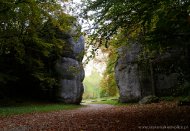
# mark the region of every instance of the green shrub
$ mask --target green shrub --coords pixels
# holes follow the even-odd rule
[[[172,96],[169,96],[165,97],[161,97],[160,100],[165,101],[173,101],[174,99],[174,97]]]

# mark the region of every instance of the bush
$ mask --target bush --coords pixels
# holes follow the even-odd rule
[[[173,101],[174,99],[174,97],[172,96],[169,96],[165,97],[161,97],[160,100],[165,101]]]
[[[182,106],[187,105],[189,106],[190,104],[190,96],[184,96],[186,97],[181,97],[178,101],[178,106]]]
[[[147,96],[145,97],[139,101],[139,104],[144,104],[157,103],[159,102],[159,98],[155,96]]]

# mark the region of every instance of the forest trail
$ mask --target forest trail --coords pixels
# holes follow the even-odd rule
[[[69,110],[56,111],[43,113],[36,113],[26,114],[0,118],[0,131],[27,131],[29,130],[34,131],[38,130],[51,131],[111,131],[126,131],[130,130],[155,129],[161,130],[161,128],[172,130],[176,129],[177,130],[181,129],[185,130],[189,130],[190,126],[189,124],[190,118],[190,106],[183,106],[179,107],[173,102],[160,102],[162,103],[143,105],[137,105],[137,104],[125,106],[115,106],[103,104],[93,104],[85,105],[79,109]]]

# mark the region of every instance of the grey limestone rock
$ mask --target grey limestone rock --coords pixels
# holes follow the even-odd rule
[[[63,57],[57,62],[56,67],[56,69],[59,74],[61,79],[65,79],[72,80],[74,79],[79,81],[82,82],[84,78],[84,74],[85,75],[82,63],[81,63],[74,59],[65,57]]]
[[[118,49],[119,58],[115,67],[115,73],[116,81],[119,89],[120,99],[119,97],[120,102],[129,102],[138,101],[141,97],[140,82],[138,72],[138,64],[136,63],[138,60],[138,56],[140,52],[140,46],[137,44],[139,43],[133,43],[127,47],[123,47]]]
[[[83,36],[80,36],[78,40],[74,45],[74,53],[77,60],[81,62],[83,58],[84,54],[84,49],[85,51],[84,47],[85,49],[84,44],[85,46],[85,41]]]
[[[115,76],[117,85],[119,89],[120,98],[119,100],[124,103],[127,102],[134,102],[139,100],[144,97],[147,98],[144,100],[146,100],[151,97],[146,97],[152,95],[154,95],[159,97],[164,96],[170,96],[174,95],[187,94],[187,91],[185,94],[184,89],[186,88],[180,88],[182,87],[178,85],[182,82],[180,80],[185,76],[181,75],[184,74],[182,70],[186,69],[187,65],[185,66],[180,63],[185,63],[187,59],[184,55],[184,54],[183,50],[179,49],[169,49],[165,52],[162,54],[156,54],[154,57],[150,58],[146,57],[148,56],[144,56],[144,58],[140,58],[141,49],[141,45],[137,42],[129,42],[129,46],[120,47],[118,50],[118,59],[115,68]]]
[[[84,91],[83,85],[81,81],[75,79],[71,80],[66,79],[62,79],[60,85],[61,83],[61,87],[59,91],[59,101],[61,101],[68,104],[80,104],[80,103],[82,99],[82,95]]]
[[[59,75],[60,83],[60,87],[57,94],[58,94],[58,100],[63,102],[65,103],[74,104],[78,104],[81,102],[83,93],[84,91],[83,83],[82,83],[85,76],[84,67],[83,69],[82,61],[84,54],[84,37],[82,36],[79,37],[78,42],[75,42],[72,36],[70,35],[65,41],[69,50],[68,49],[66,53],[63,53],[62,57],[58,60],[55,67],[57,72]]]
[[[85,51],[84,47],[85,41],[84,42],[84,37],[82,36],[81,35],[76,43],[75,40],[71,37],[66,40],[68,44],[70,49],[72,49],[70,51],[70,55],[65,56],[68,57],[69,57],[77,60],[81,62],[82,62],[82,61],[84,54],[84,49]]]

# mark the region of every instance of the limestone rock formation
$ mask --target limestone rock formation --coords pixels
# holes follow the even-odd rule
[[[122,47],[118,49],[119,58],[115,67],[115,74],[116,80],[119,90],[120,96],[119,100],[121,101],[119,102],[127,102],[138,101],[141,97],[140,82],[138,72],[138,63],[137,65],[138,60],[138,56],[140,51],[140,47],[138,43],[134,43],[126,47]]]
[[[63,50],[62,58],[60,58],[56,64],[56,70],[60,77],[60,88],[57,95],[59,101],[61,101],[65,103],[74,104],[79,104],[81,101],[84,90],[82,81],[83,81],[85,75],[84,70],[82,63],[82,61],[84,54],[84,37],[82,36],[81,35],[76,43],[73,37],[73,34],[67,34],[67,37],[64,37],[63,40],[65,41],[66,45],[66,47],[64,51]]]
[[[175,73],[171,73],[167,75],[168,74],[164,74],[158,73],[160,74],[155,74],[156,77],[155,82],[156,86],[155,84],[157,94],[158,96],[167,95],[171,95],[170,90],[174,89],[175,87],[178,83],[179,74]]]
[[[161,55],[158,55],[153,58],[148,60],[144,59],[138,59],[140,55],[141,51],[141,47],[139,43],[137,42],[132,42],[127,46],[125,46],[118,49],[118,57],[119,55],[115,68],[115,76],[117,85],[118,85],[120,97],[120,102],[130,102],[137,101],[147,96],[169,96],[181,94],[184,94],[184,92],[180,92],[180,90],[184,91],[183,87],[181,90],[179,85],[180,81],[183,77],[180,73],[181,70],[175,70],[181,68],[181,63],[186,63],[182,61],[186,60],[186,59],[183,55],[183,50],[177,49],[173,49]]]

